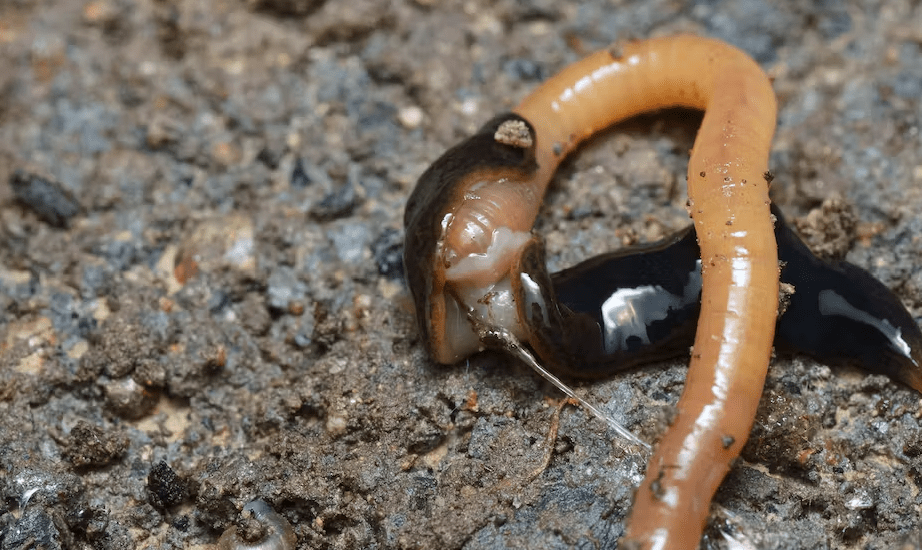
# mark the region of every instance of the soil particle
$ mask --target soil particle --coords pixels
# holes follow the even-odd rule
[[[150,471],[147,477],[148,499],[153,506],[159,509],[163,509],[178,505],[184,501],[188,495],[186,484],[165,461],[160,460]]]
[[[80,204],[72,195],[58,183],[34,174],[16,170],[10,180],[10,186],[18,200],[32,210],[44,221],[53,226],[61,228],[68,226],[71,219],[80,212]]]
[[[92,425],[81,419],[71,430],[61,454],[76,468],[91,466],[102,466],[114,462],[124,455],[129,443],[127,436],[116,431],[107,431],[101,427]]]
[[[825,199],[820,207],[810,211],[806,217],[795,219],[795,225],[800,235],[816,255],[827,260],[843,260],[849,251],[855,239],[856,229],[858,221],[852,207],[840,196],[835,196]]]
[[[7,526],[8,530],[4,529],[6,533],[2,541],[4,550],[9,549],[35,547],[51,550],[63,550],[69,547],[70,540],[62,532],[55,523],[54,516],[37,507],[33,507],[29,510],[13,524]]]

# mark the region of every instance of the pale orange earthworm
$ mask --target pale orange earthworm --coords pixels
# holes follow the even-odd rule
[[[535,125],[539,173],[554,169],[562,156],[591,133],[639,113],[676,105],[706,111],[692,150],[688,171],[689,208],[698,235],[702,261],[702,307],[685,388],[677,407],[676,418],[657,446],[635,498],[624,541],[640,548],[696,548],[707,518],[711,498],[748,437],[762,391],[770,357],[777,312],[779,271],[765,176],[776,119],[776,100],[768,78],[755,62],[741,51],[715,40],[682,36],[625,45],[617,52],[599,52],[568,67],[525,99],[515,111]]]
[[[750,433],[769,362],[777,312],[779,284],[778,257],[769,208],[767,162],[776,120],[776,101],[768,78],[748,55],[720,41],[692,36],[677,36],[624,44],[594,54],[570,66],[540,86],[515,109],[516,116],[494,119],[481,133],[449,151],[424,174],[410,198],[405,215],[407,258],[423,267],[417,271],[408,266],[408,280],[415,299],[423,333],[434,359],[451,364],[475,351],[496,344],[495,326],[531,344],[542,357],[542,349],[531,327],[544,321],[546,304],[533,296],[544,283],[532,279],[530,265],[544,258],[533,251],[535,239],[530,232],[547,186],[562,159],[591,134],[637,114],[675,106],[705,110],[702,124],[695,142],[688,167],[689,209],[700,242],[703,280],[701,309],[687,381],[674,422],[658,444],[636,496],[624,541],[626,548],[687,549],[697,547],[708,513],[710,500]]]

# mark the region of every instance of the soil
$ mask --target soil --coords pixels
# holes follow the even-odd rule
[[[922,320],[922,4],[909,1],[794,2],[747,0],[611,2],[227,0],[4,0],[0,5],[0,473],[0,548],[208,548],[249,517],[242,507],[259,498],[293,527],[299,549],[395,548],[614,548],[646,460],[579,408],[564,407],[551,464],[535,478],[560,393],[508,358],[483,353],[451,368],[431,363],[421,345],[403,279],[401,211],[416,178],[436,156],[568,63],[615,40],[688,31],[723,39],[749,52],[773,78],[781,110],[771,162],[774,200],[831,251],[873,272]],[[774,360],[750,442],[716,497],[702,548],[883,549],[922,543],[922,398],[888,379],[796,357]],[[673,110],[620,124],[585,146],[559,171],[539,223],[553,270],[621,246],[658,239],[686,225],[684,173],[700,114]],[[676,359],[576,388],[649,442],[662,433],[683,385],[686,361]],[[807,215],[835,195],[849,223]]]

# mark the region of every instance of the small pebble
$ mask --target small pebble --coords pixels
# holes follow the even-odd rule
[[[327,194],[318,204],[311,208],[310,213],[313,218],[319,221],[327,221],[349,216],[360,202],[355,186],[348,182],[341,185],[336,189]]]
[[[226,267],[246,273],[251,273],[256,269],[255,248],[255,229],[252,221],[248,216],[241,214],[229,214],[225,216],[218,216],[204,221],[186,236],[179,248],[174,269],[174,275],[181,285],[200,272],[209,273]]]
[[[423,120],[424,113],[420,107],[414,105],[402,108],[398,114],[398,120],[403,127],[407,129],[414,129],[419,127]]]
[[[372,252],[375,262],[379,274],[384,276],[392,280],[402,280],[404,276],[403,251],[403,233],[393,228],[386,228],[371,245]]]
[[[34,174],[17,169],[10,178],[10,185],[18,201],[28,207],[44,221],[50,225],[60,228],[68,227],[70,219],[80,212],[80,205],[76,198],[58,183]]]
[[[148,500],[155,508],[162,509],[174,506],[183,502],[187,496],[186,484],[165,461],[161,460],[150,471],[147,478]]]
[[[63,456],[76,467],[101,466],[114,462],[124,454],[128,446],[129,441],[125,434],[114,431],[109,431],[85,421],[81,420],[71,429]]]
[[[139,384],[129,375],[119,379],[112,380],[104,385],[107,406],[120,416],[127,419],[138,419],[144,417],[156,406],[158,399],[158,394],[146,387]]]

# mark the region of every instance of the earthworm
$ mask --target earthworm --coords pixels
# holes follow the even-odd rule
[[[651,458],[627,524],[626,541],[635,547],[694,548],[701,537],[711,498],[750,432],[770,359],[779,292],[777,252],[769,209],[767,160],[776,121],[776,102],[769,80],[754,61],[738,49],[715,40],[685,35],[624,44],[589,56],[569,66],[534,91],[510,115],[495,118],[473,137],[450,150],[422,175],[410,198],[405,214],[408,279],[425,339],[435,360],[449,364],[492,343],[481,325],[497,327],[529,343],[542,356],[539,336],[546,335],[547,301],[530,274],[540,272],[534,261],[543,257],[540,244],[530,232],[547,185],[561,160],[583,140],[603,128],[640,113],[679,106],[705,110],[688,166],[689,209],[698,235],[702,260],[702,304],[687,381],[674,421]],[[538,334],[529,333],[538,324]]]
[[[736,48],[714,40],[681,36],[625,45],[617,51],[600,52],[570,66],[530,95],[515,111],[535,124],[539,173],[589,135],[617,121],[639,113],[674,106],[697,108],[705,112],[691,155],[688,170],[688,204],[698,237],[702,261],[702,303],[686,384],[672,424],[662,438],[649,462],[626,525],[625,546],[641,548],[695,548],[700,540],[712,497],[749,435],[763,387],[771,353],[779,290],[777,249],[769,209],[767,162],[776,120],[776,100],[768,78],[753,60]]]

